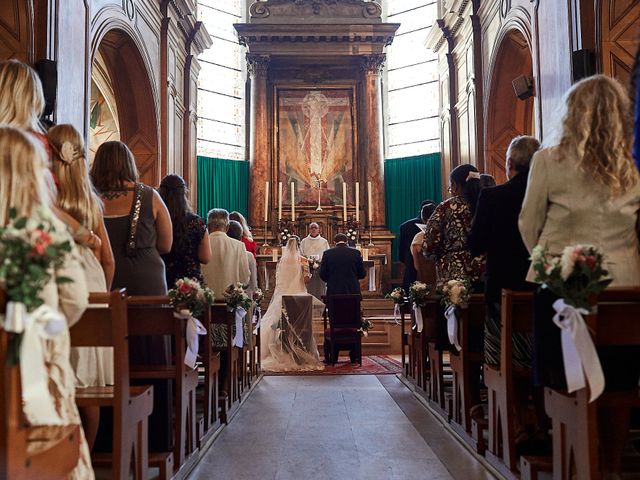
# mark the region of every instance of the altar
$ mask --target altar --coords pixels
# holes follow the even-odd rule
[[[332,243],[336,233],[347,233],[352,247],[358,247],[368,255],[367,278],[361,282],[363,295],[380,297],[390,289],[391,265],[391,243],[394,238],[386,224],[380,78],[385,59],[385,47],[391,43],[400,24],[382,22],[382,9],[378,3],[362,0],[340,0],[322,2],[264,0],[251,4],[248,22],[235,25],[239,40],[247,49],[247,66],[250,77],[250,185],[249,220],[259,246],[258,259],[261,287],[272,292],[275,279],[274,253],[292,234],[304,238],[311,222],[319,223],[322,236]]]

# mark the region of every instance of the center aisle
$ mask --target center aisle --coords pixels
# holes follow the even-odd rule
[[[346,375],[329,376],[264,377],[191,475],[191,480],[202,480],[214,478],[299,480],[338,479],[469,480],[493,478],[431,415],[393,375],[373,376]]]

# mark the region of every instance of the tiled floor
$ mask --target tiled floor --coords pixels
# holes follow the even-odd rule
[[[289,377],[264,377],[237,415],[214,443],[189,479],[198,480],[217,478],[242,479],[332,480],[347,479],[460,480],[493,479],[479,463],[460,445],[450,435],[393,375],[369,376],[345,376]]]

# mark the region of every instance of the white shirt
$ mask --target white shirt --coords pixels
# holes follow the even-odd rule
[[[240,241],[231,238],[224,232],[217,231],[209,234],[212,256],[209,263],[201,266],[204,279],[208,287],[214,291],[214,295],[217,300],[224,300],[224,291],[230,284],[240,283],[247,284],[250,279],[250,272],[246,249],[244,244]]]
[[[321,260],[324,252],[330,248],[328,241],[320,235],[313,237],[309,235],[301,241],[300,248],[302,255],[308,257],[313,255],[318,257],[318,260]]]

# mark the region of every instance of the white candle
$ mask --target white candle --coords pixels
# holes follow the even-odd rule
[[[265,194],[264,215],[264,221],[266,222],[268,221],[269,201],[269,182],[265,182]]]
[[[363,261],[368,261],[369,259],[369,249],[367,248],[363,248],[362,251]]]
[[[291,182],[291,213],[292,221],[295,221],[295,197],[294,182]]]
[[[359,243],[355,245],[355,249],[361,252],[362,251],[362,247]]]
[[[370,224],[372,221],[372,183],[368,181],[368,220]]]
[[[355,182],[355,205],[356,219],[355,217],[356,222],[359,222],[359,182]]]
[[[279,182],[278,187],[278,220],[282,220],[282,182]]]
[[[343,189],[342,187],[343,193],[343,218],[346,223],[347,219],[347,189],[346,182],[343,182]]]
[[[272,251],[272,261],[277,262],[278,260],[278,249],[276,248],[275,247]]]

